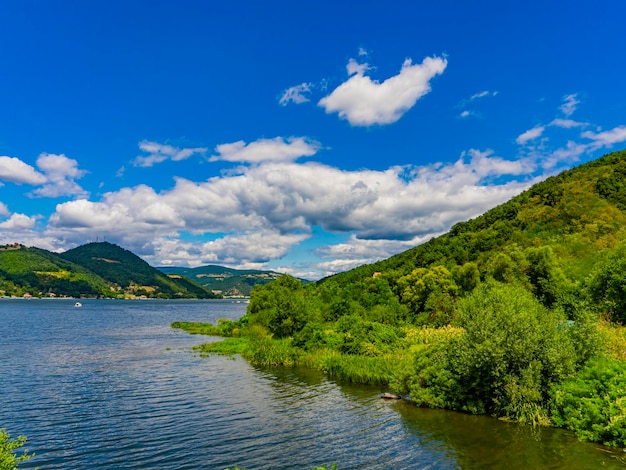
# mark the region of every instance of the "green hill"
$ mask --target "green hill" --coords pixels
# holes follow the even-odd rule
[[[150,265],[133,253],[118,246],[107,242],[86,244],[62,253],[60,257],[83,267],[98,275],[108,282],[116,285],[119,291],[137,296],[144,295],[151,297],[178,298],[215,298],[216,296],[196,283],[177,275],[168,276]]]
[[[537,248],[549,249],[553,255],[552,260],[572,282],[580,282],[589,274],[596,263],[609,254],[626,238],[626,151],[619,151],[562,173],[537,184],[511,200],[474,219],[456,224],[448,233],[388,259],[324,279],[320,283],[329,281],[345,286],[370,278],[377,272],[396,290],[400,279],[416,269],[428,269],[441,265],[451,272],[469,263],[473,263],[483,279],[488,275],[505,276],[498,271],[506,268],[503,264]]]
[[[264,285],[278,278],[280,274],[272,271],[250,270],[239,270],[213,265],[209,265],[194,268],[172,267],[158,267],[164,273],[170,275],[178,274],[193,280],[204,287],[208,290],[222,295],[226,297],[234,297],[249,296],[253,287],[257,285]]]
[[[15,244],[0,247],[0,294],[22,296],[26,294],[35,296],[52,294],[78,297],[82,295],[91,296],[111,296],[113,292],[106,281],[84,267],[65,259],[54,253],[42,249]]]

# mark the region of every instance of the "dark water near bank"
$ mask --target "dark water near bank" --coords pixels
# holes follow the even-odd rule
[[[313,371],[286,369],[256,369],[242,360],[216,356],[203,359],[190,354],[185,348],[214,339],[190,335],[168,328],[171,321],[215,321],[219,318],[236,318],[245,312],[245,305],[224,301],[119,301],[87,300],[77,309],[70,300],[0,300],[0,427],[6,427],[13,437],[23,433],[29,437],[27,448],[38,456],[20,468],[60,469],[127,468],[173,469],[222,469],[234,465],[251,469],[310,469],[315,465],[337,463],[339,469],[577,469],[624,468],[621,451],[578,442],[571,434],[557,430],[522,427],[487,418],[419,408],[403,402],[388,403],[379,398],[380,389],[336,383]]]

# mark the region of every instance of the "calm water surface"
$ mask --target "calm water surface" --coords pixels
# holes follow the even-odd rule
[[[522,427],[487,418],[435,410],[420,409],[403,402],[386,402],[379,398],[380,389],[335,383],[317,372],[297,369],[258,369],[241,360],[217,356],[202,359],[189,353],[190,346],[215,339],[190,335],[168,328],[173,320],[214,322],[219,318],[239,318],[247,305],[223,301],[133,301],[87,300],[77,309],[72,300],[0,300],[0,427],[6,427],[12,436],[28,435],[28,449],[38,456],[20,468],[60,469],[127,468],[173,469],[222,469],[234,465],[251,469],[310,469],[316,465],[336,463],[339,469],[577,469],[624,468],[621,451],[578,442],[571,434],[557,430]]]

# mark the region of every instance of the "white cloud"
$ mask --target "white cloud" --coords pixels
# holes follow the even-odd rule
[[[589,145],[591,149],[595,150],[604,147],[610,147],[617,143],[621,143],[626,141],[626,126],[619,126],[610,130],[596,133],[588,131],[582,133],[581,137],[592,140],[592,141]]]
[[[459,116],[462,118],[466,118],[474,114],[468,110],[465,110],[461,112]]]
[[[6,216],[10,214],[10,212],[7,206],[2,202],[0,202],[0,216]]]
[[[346,70],[349,77],[356,74],[363,75],[368,71],[374,69],[369,64],[365,63],[358,63],[355,59],[351,58],[346,66]]]
[[[589,125],[588,123],[575,121],[570,119],[561,119],[557,118],[552,121],[549,125],[566,129],[580,127],[584,127]]]
[[[456,222],[474,217],[525,189],[531,183],[523,180],[499,184],[489,183],[503,176],[523,176],[536,170],[532,160],[509,161],[493,155],[491,151],[470,150],[454,163],[417,167],[392,167],[384,171],[365,170],[348,171],[313,162],[268,161],[248,167],[240,167],[237,173],[198,182],[176,178],[174,188],[158,192],[144,185],[104,194],[100,201],[76,200],[57,205],[56,212],[50,217],[46,235],[52,239],[62,239],[78,245],[99,236],[121,244],[156,264],[218,263],[236,265],[259,265],[283,256],[295,245],[312,236],[313,226],[329,232],[352,234],[359,244],[369,243],[370,255],[382,258],[443,232]],[[209,242],[201,244],[181,241],[184,234],[214,238]],[[354,251],[343,259],[359,262],[367,258],[365,250]],[[334,269],[328,264],[326,271]]]
[[[370,68],[368,64],[359,64],[352,58],[347,67],[350,78],[339,86],[329,95],[321,99],[318,104],[325,109],[328,114],[337,112],[341,118],[348,120],[352,126],[365,126],[390,124],[400,119],[423,96],[431,91],[430,80],[444,71],[447,65],[447,60],[437,57],[426,57],[422,63],[413,65],[410,59],[406,59],[402,66],[400,73],[380,83],[365,75]]]
[[[313,83],[302,83],[302,84],[291,87],[285,90],[279,100],[279,105],[285,106],[290,103],[299,104],[305,103],[310,101],[306,94],[310,93],[313,87]]]
[[[48,180],[44,175],[38,172],[31,166],[19,159],[14,157],[0,156],[0,180],[20,184],[39,185],[44,183]]]
[[[573,141],[568,141],[565,147],[560,148],[548,154],[542,160],[541,165],[543,169],[551,169],[564,162],[569,162],[569,163],[578,161],[580,156],[589,150],[589,146],[584,144],[577,143]]]
[[[576,110],[578,104],[580,104],[577,94],[570,94],[563,97],[563,103],[559,108],[566,117],[570,117]]]
[[[231,265],[250,264],[260,265],[274,259],[283,258],[293,246],[309,238],[310,234],[294,233],[285,234],[275,230],[258,230],[232,235],[228,235],[201,245],[202,259],[208,262],[222,263]]]
[[[41,153],[37,160],[37,165],[45,174],[47,181],[41,188],[34,190],[31,194],[37,197],[46,197],[57,198],[55,197],[74,195],[80,197],[87,197],[87,192],[74,180],[80,178],[86,174],[87,171],[78,169],[78,162],[63,155]]]
[[[257,163],[268,161],[292,161],[304,156],[313,156],[320,148],[320,143],[300,137],[292,137],[285,140],[281,137],[277,137],[273,139],[261,139],[247,144],[243,141],[219,145],[215,148],[218,154],[211,157],[209,161],[225,161],[234,162]]]
[[[139,142],[139,149],[148,154],[149,155],[141,155],[136,157],[132,162],[134,166],[141,167],[149,167],[167,160],[180,161],[188,158],[195,154],[204,155],[208,149],[203,147],[191,148],[180,148],[169,145],[143,140],[145,141]]]
[[[15,213],[11,215],[9,219],[0,223],[0,229],[17,232],[25,230],[30,230],[34,227],[36,222],[36,218],[28,216],[24,214]]]
[[[542,135],[545,130],[545,126],[538,125],[526,131],[520,135],[516,139],[516,143],[522,145],[527,143],[528,141],[536,139]]]
[[[479,92],[473,95],[469,98],[470,101],[474,101],[478,99],[490,96],[497,96],[499,92],[497,91],[493,91],[484,90],[486,91]]]

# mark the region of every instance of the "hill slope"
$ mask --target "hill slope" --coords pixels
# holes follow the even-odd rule
[[[457,224],[446,234],[385,260],[324,279],[322,283],[331,280],[342,287],[361,281],[379,273],[393,286],[397,286],[399,279],[419,268],[427,269],[437,265],[444,266],[450,271],[467,263],[475,263],[483,279],[488,273],[497,273],[498,263],[505,263],[525,250],[541,247],[550,249],[554,255],[554,261],[571,281],[580,282],[590,273],[593,267],[601,258],[610,254],[626,237],[626,150],[608,155],[545,180],[509,201],[474,219]]]
[[[281,274],[270,271],[250,270],[239,270],[213,265],[208,265],[194,268],[172,267],[159,267],[158,269],[167,275],[177,274],[193,280],[210,291],[229,297],[249,296],[253,287],[257,285],[263,285],[278,278]]]
[[[53,294],[77,297],[82,295],[93,296],[111,296],[113,292],[106,281],[84,267],[63,258],[56,254],[42,249],[15,244],[0,247],[0,294],[21,296],[27,293],[31,295],[40,295]]]
[[[63,253],[59,256],[91,271],[110,283],[117,284],[123,292],[152,297],[181,298],[185,297],[204,298],[215,298],[216,296],[194,282],[179,276],[170,277],[150,265],[133,253],[118,246],[107,242],[85,244]]]

